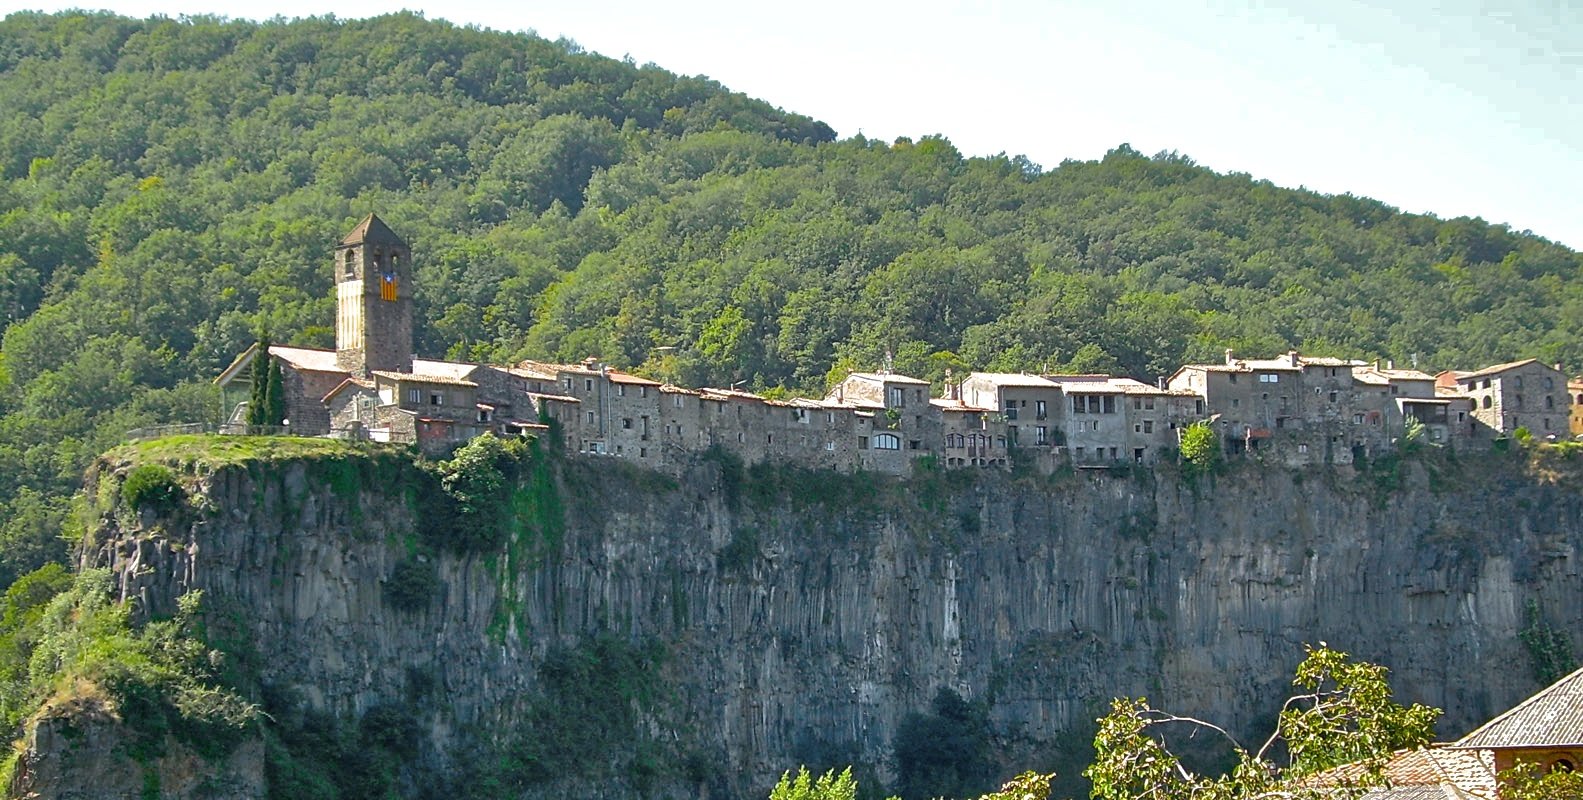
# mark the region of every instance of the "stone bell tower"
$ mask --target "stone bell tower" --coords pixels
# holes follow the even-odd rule
[[[374,214],[369,214],[337,245],[334,265],[337,287],[336,349],[338,366],[356,376],[366,377],[370,370],[410,372],[412,368],[412,268],[409,246]]]

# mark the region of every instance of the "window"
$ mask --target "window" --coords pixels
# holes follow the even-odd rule
[[[1238,377],[1236,373],[1229,373],[1228,378],[1230,383],[1235,384],[1238,382]]]
[[[1554,388],[1554,381],[1552,377],[1546,376],[1544,379],[1544,387],[1547,391]]]
[[[573,390],[573,379],[570,377],[568,377],[563,380],[565,391],[570,392]]]
[[[621,421],[622,428],[625,430],[630,430],[633,426],[633,420],[630,418],[623,418]]]
[[[922,389],[915,389],[915,402],[922,402]]]
[[[1084,397],[1079,396],[1072,396],[1073,413],[1078,414],[1085,413],[1086,406]]]
[[[595,416],[593,411],[587,411],[586,414],[586,422],[590,425],[594,423]]]
[[[429,404],[435,406],[439,406],[444,404],[444,397],[442,392],[431,392],[429,396]]]
[[[1144,405],[1145,410],[1153,410],[1156,408],[1155,403],[1155,398],[1150,397],[1145,398]]]
[[[345,252],[344,259],[344,271],[343,276],[348,279],[355,278],[355,264],[354,251],[349,249]]]
[[[477,416],[476,421],[483,423],[491,422],[491,412],[487,409],[477,409]]]
[[[1308,445],[1305,443],[1298,443],[1298,452],[1301,454],[1306,454],[1308,451]]]
[[[1545,409],[1554,409],[1554,401],[1553,396],[1547,395],[1544,397],[1545,403]]]
[[[1148,434],[1152,434],[1154,431],[1154,424],[1153,420],[1145,420],[1143,423],[1143,433]]]
[[[1482,398],[1482,408],[1488,409],[1492,407],[1492,400],[1490,396],[1486,396]]]
[[[1045,420],[1047,417],[1046,401],[1042,400],[1036,400],[1036,418],[1039,420]]]
[[[1232,398],[1231,403],[1232,408],[1240,408],[1240,398]]]
[[[1358,413],[1353,415],[1353,424],[1358,425],[1363,424],[1364,418],[1364,414]]]
[[[1142,410],[1142,398],[1138,397],[1133,397],[1133,410]]]
[[[1513,376],[1513,387],[1519,389],[1523,388],[1523,380],[1521,376]]]
[[[1338,399],[1338,392],[1334,391],[1330,391],[1328,395],[1328,402],[1332,404],[1336,403]]]
[[[682,425],[678,424],[676,427],[676,433],[678,436],[682,436],[684,432]]]
[[[1116,397],[1114,396],[1107,395],[1103,397],[1103,413],[1110,414],[1116,413]]]
[[[640,451],[639,454],[640,458],[646,458],[647,456],[646,448],[640,447]]]
[[[639,395],[640,398],[646,398],[648,394],[648,386],[640,386],[639,389],[640,392]]]
[[[1480,387],[1481,388],[1486,390],[1491,388],[1491,384],[1490,379],[1484,378]]]
[[[835,449],[835,442],[826,442],[824,446],[824,450],[833,452]]]
[[[1048,432],[1046,426],[1038,426],[1036,429],[1036,445],[1043,445],[1048,444]]]
[[[1514,402],[1513,404],[1515,408],[1520,409],[1522,408],[1524,403],[1524,399],[1522,394],[1515,394],[1514,397]]]
[[[887,405],[890,407],[900,407],[904,405],[905,394],[903,389],[899,387],[890,387],[888,391],[888,401]]]
[[[1014,402],[1009,402],[1005,409],[1005,415],[1007,420],[1014,421],[1018,419],[1018,410]]]
[[[908,445],[908,450],[920,450],[922,445],[921,440],[909,440]]]
[[[1399,395],[1399,386],[1392,384],[1389,388],[1391,395]]]
[[[869,447],[869,437],[865,436],[858,436],[858,449],[863,450],[867,450]]]
[[[412,404],[417,404],[421,403],[421,390],[417,388],[409,388],[407,394],[407,401]]]
[[[684,408],[684,396],[677,394],[673,396],[673,407],[678,408]]]
[[[1258,373],[1258,382],[1263,383],[1279,383],[1279,375],[1276,373]]]
[[[625,397],[625,384],[619,384],[616,386],[616,390],[617,396]]]
[[[1083,458],[1085,453],[1085,448],[1081,446],[1075,447],[1075,457],[1079,459]]]

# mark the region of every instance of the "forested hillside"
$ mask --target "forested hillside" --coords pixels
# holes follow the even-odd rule
[[[896,369],[936,379],[948,368],[1117,370],[1149,380],[1187,359],[1218,358],[1225,347],[1260,356],[1292,347],[1338,355],[1391,358],[1429,369],[1526,357],[1583,365],[1583,260],[1575,251],[1480,221],[1406,215],[1376,201],[1282,189],[1245,175],[1218,175],[1175,153],[1147,157],[1121,145],[1099,162],[1068,162],[1047,171],[1020,158],[965,158],[943,137],[887,142],[837,138],[828,126],[699,79],[583,53],[573,43],[464,28],[405,14],[364,21],[230,22],[19,13],[0,24],[0,311],[6,322],[0,378],[0,584],[58,554],[69,492],[87,460],[136,424],[213,418],[220,412],[208,380],[259,334],[312,347],[333,344],[329,248],[361,215],[377,210],[415,249],[420,353],[478,360],[596,356],[677,382],[818,391],[833,368],[876,365],[890,352]]]

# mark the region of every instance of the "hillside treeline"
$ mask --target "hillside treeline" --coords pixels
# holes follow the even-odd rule
[[[1283,189],[1245,175],[1214,173],[1173,152],[1147,157],[1122,144],[1098,162],[1067,162],[1046,171],[1020,157],[965,158],[946,138],[837,140],[829,126],[730,91],[710,80],[588,54],[571,42],[467,28],[405,14],[357,22],[325,18],[257,23],[208,18],[135,20],[109,15],[14,13],[0,24],[0,410],[0,584],[59,554],[68,496],[87,460],[136,425],[217,417],[212,375],[259,335],[306,346],[333,346],[330,247],[362,215],[376,210],[414,247],[420,354],[474,360],[595,356],[676,382],[819,391],[833,370],[881,365],[938,380],[949,369],[1117,371],[1150,380],[1186,360],[1219,359],[1225,347],[1260,356],[1293,348],[1441,368],[1527,357],[1583,365],[1583,258],[1562,246],[1478,220],[1407,215],[1374,200]]]

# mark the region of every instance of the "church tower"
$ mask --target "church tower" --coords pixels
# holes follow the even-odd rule
[[[369,214],[338,244],[335,256],[337,291],[336,349],[338,366],[356,376],[366,377],[370,370],[410,372],[412,368],[412,269],[409,246],[374,214]]]

